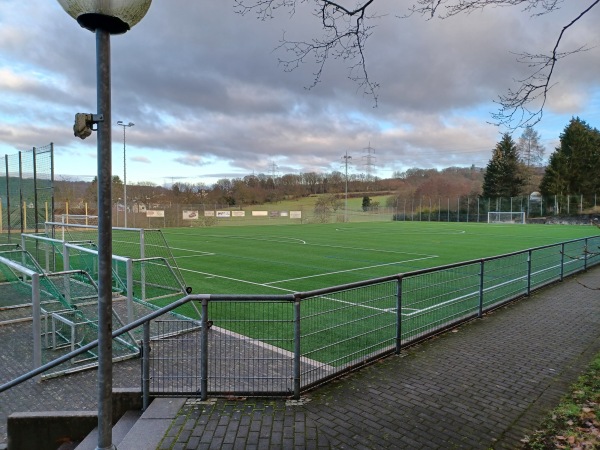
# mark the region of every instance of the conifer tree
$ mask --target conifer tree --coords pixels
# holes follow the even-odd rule
[[[524,185],[524,180],[522,174],[522,168],[518,156],[517,147],[510,134],[505,133],[494,149],[485,171],[483,185],[483,197],[488,198],[511,197],[518,196],[521,192]]]
[[[571,120],[560,137],[560,145],[550,157],[548,166],[541,183],[540,189],[543,195],[593,195],[600,191],[600,132],[578,117]]]

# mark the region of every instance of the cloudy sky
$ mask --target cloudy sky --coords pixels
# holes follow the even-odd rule
[[[115,124],[119,120],[136,124],[127,130],[127,183],[147,181],[162,185],[177,181],[209,184],[220,178],[258,174],[344,171],[343,155],[352,156],[349,173],[369,172],[385,178],[411,167],[486,166],[501,132],[507,131],[487,123],[498,109],[494,101],[529,73],[526,65],[517,63],[515,53],[549,53],[561,29],[592,1],[569,0],[558,13],[534,18],[517,8],[497,8],[445,20],[428,20],[419,16],[401,18],[411,3],[399,0],[376,0],[373,9],[380,17],[370,23],[376,26],[365,50],[371,79],[380,84],[378,106],[349,79],[345,61],[329,60],[320,84],[309,90],[316,68],[310,61],[288,74],[277,61],[290,56],[277,48],[284,33],[291,40],[310,40],[321,31],[308,5],[300,3],[293,17],[282,9],[273,20],[260,21],[251,15],[236,15],[233,0],[155,0],[145,18],[127,34],[112,37],[113,174],[123,175],[123,129]],[[57,179],[92,179],[96,170],[96,135],[82,141],[71,134],[75,112],[96,112],[95,37],[69,17],[55,0],[0,0],[0,154],[11,154],[53,142],[55,146],[55,171]],[[556,145],[560,133],[573,115],[600,129],[600,5],[567,33],[561,50],[570,51],[586,43],[591,49],[559,62],[543,119],[536,127],[549,154]]]

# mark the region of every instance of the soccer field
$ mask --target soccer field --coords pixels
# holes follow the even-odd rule
[[[589,226],[544,225],[505,225],[470,223],[379,222],[375,223],[315,224],[276,226],[263,226],[165,229],[163,232],[187,283],[195,293],[217,294],[282,294],[316,289],[458,262],[493,256],[579,238],[598,235],[598,228]]]

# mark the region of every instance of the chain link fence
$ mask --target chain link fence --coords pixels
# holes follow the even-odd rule
[[[12,155],[5,155],[3,174],[0,174],[0,235],[4,242],[19,241],[21,232],[37,232],[43,229],[43,223],[51,218],[55,207],[54,202],[54,151],[52,143],[42,147],[36,147],[31,150],[18,152]]]
[[[125,209],[124,205],[115,203],[112,213],[114,227],[124,226],[126,215],[129,226],[147,228],[194,227],[240,225],[273,225],[321,223],[397,221],[434,222],[488,222],[488,213],[502,213],[506,221],[518,221],[520,213],[530,222],[589,223],[600,216],[600,206],[595,195],[556,195],[544,197],[537,195],[490,199],[475,196],[451,197],[400,197],[392,195],[374,205],[348,209],[340,198],[325,209],[302,199],[290,206],[289,202],[258,205],[237,205],[198,203],[194,204],[162,203],[144,203],[134,202]],[[96,214],[95,206],[86,204],[71,205],[58,203],[55,218],[58,222],[62,213],[69,210],[68,220],[77,220],[76,215],[86,216]]]

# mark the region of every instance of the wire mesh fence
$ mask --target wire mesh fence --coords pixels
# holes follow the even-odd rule
[[[126,332],[115,345],[117,359],[136,354],[137,346],[143,346],[142,357],[143,379],[149,382],[145,394],[159,395],[249,395],[298,396],[302,391],[390,353],[398,353],[403,347],[483,314],[508,302],[529,294],[533,290],[600,263],[600,236],[529,249],[501,256],[417,271],[314,291],[275,296],[216,295],[189,295],[130,323],[124,318],[129,303],[123,301],[116,302],[113,321]],[[46,309],[41,334],[45,346],[66,352],[75,347],[83,348],[93,338],[96,325],[92,304],[81,300],[76,312]],[[16,262],[0,257],[0,273],[14,274],[0,288],[25,281],[14,270]],[[54,286],[64,295],[66,286],[75,286],[76,280]],[[145,333],[139,331],[145,321],[157,331]],[[38,297],[45,295],[43,288],[38,290]],[[24,267],[23,273],[34,273]]]
[[[204,335],[201,327],[183,337],[174,335],[165,349],[157,351],[155,342],[150,358],[158,358],[151,363],[152,395],[173,394],[175,387],[168,384],[183,377],[178,371],[187,365],[195,367],[196,383],[186,379],[185,395],[297,395],[302,391],[392,352],[399,352],[402,347],[475,317],[515,299],[529,294],[532,289],[560,280],[567,273],[575,273],[600,262],[600,236],[522,251],[507,255],[403,274],[352,285],[347,285],[260,301],[244,296],[206,296],[206,317],[201,316],[199,322],[213,325]],[[165,363],[165,358],[190,358],[190,350],[198,365],[190,361]],[[202,388],[202,365],[206,366],[205,392]]]
[[[127,210],[121,203],[113,206],[113,226],[118,227],[124,224],[126,215],[128,223],[134,226],[152,228],[228,226],[358,222],[403,221],[434,222],[485,222],[522,223],[524,218],[533,222],[560,221],[580,223],[587,222],[598,216],[598,202],[596,194],[551,195],[543,196],[537,192],[513,197],[497,198],[485,198],[475,195],[454,197],[401,195],[391,192],[387,195],[381,195],[369,206],[349,205],[345,203],[343,193],[329,194],[335,200],[330,207],[324,208],[311,199],[301,198],[294,202],[268,203],[260,205],[238,204],[155,202],[135,200]],[[96,205],[70,206],[72,212],[96,214]],[[57,211],[69,210],[66,203],[57,205]],[[71,213],[69,220],[88,224]]]

